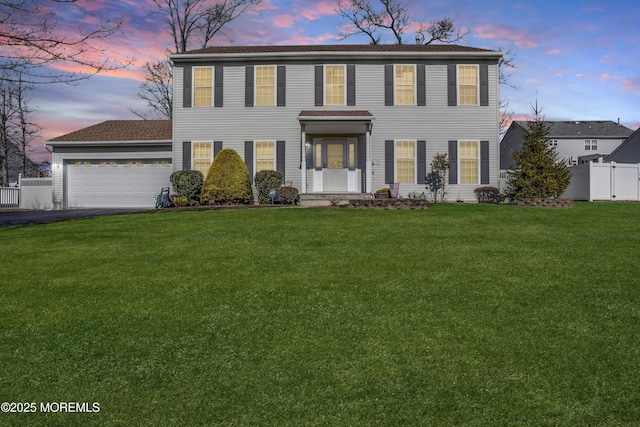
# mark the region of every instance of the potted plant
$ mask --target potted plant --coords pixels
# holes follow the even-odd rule
[[[390,196],[390,189],[388,188],[381,188],[383,189],[379,189],[375,192],[374,197],[377,199],[388,199]]]

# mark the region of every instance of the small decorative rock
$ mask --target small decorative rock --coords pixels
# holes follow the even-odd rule
[[[545,207],[566,208],[573,207],[574,201],[570,199],[548,198],[524,198],[517,200],[517,206],[532,206]]]

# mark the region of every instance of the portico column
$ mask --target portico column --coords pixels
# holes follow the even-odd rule
[[[366,186],[366,193],[373,193],[372,185],[373,173],[372,169],[373,165],[372,158],[371,135],[372,129],[372,123],[368,123],[366,129]]]
[[[307,194],[307,176],[306,153],[306,129],[304,124],[301,124],[301,176],[302,180],[301,185],[301,194]]]

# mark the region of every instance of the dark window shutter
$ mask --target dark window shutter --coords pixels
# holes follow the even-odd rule
[[[249,172],[250,180],[253,185],[253,141],[245,141],[245,150],[244,157],[245,163]]]
[[[393,183],[394,181],[395,160],[394,159],[394,145],[395,145],[393,140],[385,140],[385,183]]]
[[[354,63],[346,66],[347,76],[347,106],[356,106],[356,72]]]
[[[254,66],[246,66],[245,71],[245,107],[254,107]]]
[[[394,68],[392,64],[385,64],[385,73],[384,77],[385,83],[385,106],[394,106]]]
[[[489,184],[490,179],[489,174],[489,141],[480,141],[480,155],[481,175],[481,179],[480,183],[485,185]]]
[[[426,106],[426,72],[424,64],[418,64],[417,67],[417,106]]]
[[[457,141],[451,139],[448,143],[448,155],[450,164],[449,173],[449,184],[457,184],[458,163],[457,150]]]
[[[457,67],[454,63],[453,65],[447,65],[447,77],[448,99],[448,106],[457,106],[457,76],[456,78],[457,71]]]
[[[276,106],[286,106],[286,66],[277,66],[277,88],[276,86],[277,94],[277,99]]]
[[[416,152],[417,158],[417,184],[426,184],[426,140],[417,140],[417,148]]]
[[[215,75],[214,80],[215,84],[214,101],[214,107],[223,107],[223,66],[219,65],[220,66],[215,66]]]
[[[183,155],[182,170],[191,170],[191,142],[189,141],[184,141],[183,144]]]
[[[214,152],[214,158],[216,157],[218,153],[222,150],[223,144],[223,142],[221,141],[214,141],[214,146],[213,144]]]
[[[282,173],[282,183],[285,184],[285,141],[276,141],[276,171]]]
[[[323,106],[323,84],[324,86],[323,79],[324,67],[321,65],[317,65],[315,68],[315,106]]]
[[[183,69],[183,108],[192,108],[192,66],[184,66]]]
[[[480,106],[489,106],[488,81],[488,65],[480,65],[479,68],[480,92]]]

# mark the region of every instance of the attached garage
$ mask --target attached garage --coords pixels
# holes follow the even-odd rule
[[[155,204],[155,195],[164,187],[169,187],[172,164],[171,120],[124,120],[104,122],[51,140],[46,144],[52,147],[53,202],[55,208],[153,208]]]

